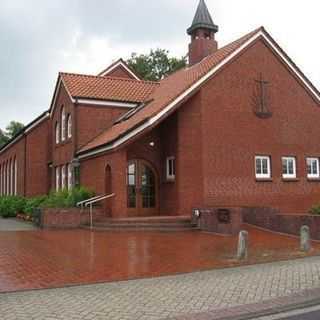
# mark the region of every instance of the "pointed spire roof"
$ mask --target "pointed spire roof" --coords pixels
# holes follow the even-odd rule
[[[190,36],[196,29],[202,28],[211,30],[215,32],[217,32],[219,28],[217,27],[219,26],[215,25],[213,21],[207,6],[204,0],[200,0],[196,13],[191,26],[187,31],[187,32]]]

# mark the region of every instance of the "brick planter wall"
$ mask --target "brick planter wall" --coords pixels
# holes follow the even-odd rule
[[[277,210],[269,208],[245,208],[243,211],[243,222],[274,231],[284,233],[295,235],[300,235],[300,229],[303,225],[307,225],[310,229],[312,239],[320,240],[320,216],[305,214],[280,214]]]
[[[46,209],[42,209],[41,222],[41,227],[46,229],[51,228],[61,229],[70,228],[77,228],[82,225],[90,223],[90,217],[89,210],[84,210],[81,214],[81,210],[77,208],[48,208]],[[104,212],[99,208],[93,208],[93,221],[97,221],[102,220],[105,216]]]
[[[211,208],[209,209],[198,209],[200,213],[199,226],[202,231],[205,231],[217,233],[229,235],[234,235],[239,233],[241,229],[242,219],[242,208]],[[219,217],[219,213],[218,213],[220,209],[227,210],[229,211],[230,217],[229,221],[225,222],[220,221]]]

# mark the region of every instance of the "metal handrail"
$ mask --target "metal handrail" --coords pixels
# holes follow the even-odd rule
[[[84,205],[87,207],[90,206],[90,227],[92,230],[93,226],[93,211],[92,213],[93,208],[93,204],[109,198],[111,198],[115,196],[115,193],[112,193],[112,194],[101,196],[95,199],[90,199],[92,200],[88,202]],[[90,200],[89,198],[88,200]]]
[[[103,196],[101,194],[100,196],[96,196],[89,199],[87,199],[83,201],[79,202],[75,205],[77,205],[77,207],[85,205],[86,203],[99,198]]]

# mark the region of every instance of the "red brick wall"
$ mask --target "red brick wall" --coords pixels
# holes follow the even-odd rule
[[[310,233],[312,239],[320,240],[320,216],[316,215],[289,214],[285,215],[281,214],[276,210],[268,208],[247,208],[243,210],[243,216],[244,222],[266,229],[272,230],[272,231],[290,234],[299,236],[300,234],[301,227],[307,225],[310,229]]]
[[[305,157],[310,156],[320,157],[320,147],[317,139],[320,135],[320,111],[319,107],[304,88],[263,42],[259,41],[205,85],[201,92],[203,114],[202,121],[203,129],[202,134],[204,162],[204,206],[264,206],[277,208],[284,212],[305,212],[320,199],[320,182],[311,182],[307,180]],[[253,97],[257,86],[255,79],[259,78],[261,72],[269,82],[270,106],[273,116],[269,119],[259,119],[253,112]],[[270,155],[272,159],[272,182],[255,182],[254,155]],[[282,180],[282,171],[281,156],[297,156],[297,175],[298,181],[286,182]],[[189,196],[193,195],[189,190]]]
[[[203,207],[203,183],[202,160],[202,144],[201,137],[202,133],[201,128],[203,121],[201,106],[201,97],[199,93],[193,97],[178,111],[177,154],[177,158],[176,181],[179,194],[179,202],[178,215],[191,215],[193,207]]]
[[[58,209],[60,208],[49,208],[42,210],[41,223],[41,227],[45,229],[51,229],[78,228],[82,225],[90,225],[90,217],[89,210],[85,209],[82,213],[80,209],[76,208]],[[94,221],[99,221],[105,218],[103,211],[94,207],[92,216]]]
[[[9,163],[10,159],[13,162],[16,157],[17,163],[17,194],[21,196],[25,196],[25,149],[26,145],[25,142],[25,138],[23,137],[11,146],[6,150],[0,154],[0,160],[1,172],[5,164]]]
[[[73,158],[75,150],[75,134],[76,130],[75,125],[75,109],[73,104],[68,94],[63,85],[62,85],[56,101],[56,106],[52,118],[51,136],[52,146],[52,153],[53,167],[57,166],[64,165],[70,162]],[[60,131],[61,129],[61,115],[62,107],[66,108],[65,109],[66,115],[66,120],[68,114],[71,114],[73,121],[73,131],[72,138],[68,139],[66,132],[66,140],[62,141],[60,136],[60,143],[56,144],[55,132],[55,128],[57,121],[60,125]]]
[[[160,195],[161,207],[160,207],[162,215],[178,215],[179,193],[177,188],[178,184],[177,182],[178,176],[176,171],[176,181],[168,181],[166,177],[166,158],[172,156],[177,157],[177,141],[178,137],[177,132],[178,118],[177,113],[175,113],[172,115],[160,125],[161,156],[160,168],[161,176],[161,191]]]
[[[25,194],[27,197],[31,197],[39,195],[47,194],[50,188],[49,164],[49,151],[50,143],[49,145],[50,129],[50,120],[45,120],[27,134],[26,139],[26,190]]]
[[[115,120],[119,118],[119,117],[130,109],[124,108],[117,108],[101,106],[83,105],[77,105],[76,109],[77,115],[77,145],[78,149],[85,145],[99,134],[108,128],[111,127]]]
[[[119,66],[106,75],[107,76],[112,77],[127,78],[131,79],[135,79],[130,73],[121,66]]]
[[[80,178],[81,184],[90,188],[98,195],[102,195],[106,193],[107,188],[105,179],[106,169],[108,165],[111,167],[112,184],[112,192],[115,193],[115,197],[106,201],[111,201],[111,208],[113,217],[127,217],[126,179],[127,157],[126,149],[125,151],[124,149],[119,151],[105,155],[81,161],[80,174]]]

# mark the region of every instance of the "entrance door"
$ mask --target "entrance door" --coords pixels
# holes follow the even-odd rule
[[[128,212],[129,216],[135,217],[142,216],[153,216],[158,214],[158,182],[157,175],[154,169],[146,162],[142,160],[135,160],[129,162],[127,170],[127,195],[128,199],[127,202]]]

